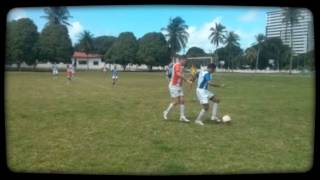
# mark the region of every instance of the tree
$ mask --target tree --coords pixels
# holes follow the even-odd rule
[[[40,17],[46,18],[48,21],[47,25],[48,24],[55,24],[66,25],[70,25],[68,21],[68,19],[72,17],[73,16],[70,16],[68,9],[65,7],[46,7],[48,8],[44,8],[44,12],[46,15]]]
[[[251,68],[253,68],[253,64],[255,59],[256,59],[257,55],[257,50],[253,47],[249,47],[251,48],[247,48],[245,51],[245,58],[248,65],[250,65]]]
[[[127,64],[132,63],[136,62],[136,53],[138,49],[138,43],[136,39],[136,38],[132,32],[124,32],[119,34],[119,36],[105,55],[105,58],[110,62],[121,64],[125,71]]]
[[[139,64],[145,64],[149,67],[149,71],[152,71],[152,66],[156,66],[160,65],[163,66],[169,63],[170,59],[169,50],[164,35],[161,33],[151,32],[153,33],[148,33],[139,39],[139,48],[137,52],[137,59],[139,60]]]
[[[289,46],[285,45],[280,38],[281,37],[274,37],[270,38],[267,38],[262,44],[263,48],[260,52],[258,69],[262,69],[266,68],[269,65],[268,60],[270,59],[274,59],[276,62],[277,69],[279,70],[285,66],[289,63],[289,59],[288,58],[290,54],[290,50]],[[252,46],[257,49],[258,49],[258,46],[256,45]]]
[[[84,52],[88,55],[89,53],[93,52],[94,48],[93,43],[93,36],[90,32],[85,30],[86,31],[84,31],[80,34],[79,47],[80,51]]]
[[[36,48],[35,48],[38,38],[39,34],[38,34],[36,25],[35,25],[31,19],[27,18],[23,18],[16,21],[15,20],[7,23],[7,28],[8,26],[7,33],[6,58],[6,63],[9,64],[17,63],[19,71],[20,69],[22,61],[23,62],[27,63],[29,65],[36,64],[35,53]]]
[[[162,31],[166,31],[165,37],[167,37],[170,50],[170,54],[172,58],[176,56],[176,53],[185,48],[187,43],[189,34],[188,33],[187,31],[188,27],[185,23],[185,22],[182,18],[178,16],[173,19],[170,18],[169,23],[167,26],[167,27],[161,29]]]
[[[211,43],[216,46],[217,49],[219,45],[220,44],[224,44],[225,42],[226,37],[225,35],[226,33],[225,26],[223,26],[223,25],[219,23],[215,23],[215,27],[212,27],[211,26],[210,31],[212,31],[209,37]]]
[[[116,40],[117,38],[113,36],[100,36],[93,38],[92,43],[93,41],[93,52],[99,54],[104,54],[110,49],[112,45]]]
[[[189,48],[189,49],[186,54],[187,57],[193,57],[206,56],[206,54],[203,49],[202,49],[198,47],[193,47]]]
[[[293,43],[292,39],[293,33],[293,29],[296,23],[297,25],[298,21],[298,20],[301,16],[302,18],[300,10],[297,8],[292,8],[286,7],[288,8],[283,8],[283,17],[282,22],[285,23],[286,29],[286,33],[284,34],[287,34],[287,30],[290,25],[290,46],[292,50],[293,51]],[[289,73],[290,74],[292,74],[292,68],[293,52],[290,55]],[[287,37],[287,36],[288,35],[284,36]]]
[[[227,58],[228,63],[227,65],[229,69],[230,67],[230,61],[231,63],[231,67],[233,67],[233,63],[232,58],[240,53],[240,49],[242,51],[240,47],[240,45],[238,41],[240,40],[239,35],[238,35],[232,31],[227,34],[225,42],[226,46],[225,47],[228,53],[229,54]]]
[[[44,28],[41,33],[39,39],[39,46],[41,61],[47,62],[46,61],[58,63],[61,62],[70,62],[73,50],[70,37],[69,36],[66,26],[58,24],[49,24],[44,27]]]
[[[258,34],[256,37],[256,41],[258,48],[256,62],[255,70],[259,69],[258,68],[259,59],[261,48],[262,50],[262,44],[266,38],[263,34]]]

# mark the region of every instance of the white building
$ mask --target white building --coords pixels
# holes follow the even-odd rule
[[[283,14],[284,10],[280,9],[275,11],[267,12],[267,16],[266,35],[267,38],[274,37],[280,37],[285,44],[291,46],[291,41],[290,37],[291,27],[293,31],[292,38],[293,46],[292,48],[295,56],[302,53],[305,53],[313,49],[314,49],[313,20],[311,11],[307,9],[299,9],[301,13],[301,17],[299,17],[298,21],[292,28],[290,24],[286,30],[286,23],[282,21],[284,17]]]
[[[72,64],[75,64],[76,69],[83,69],[92,70],[103,69],[105,64],[106,63],[102,62],[102,56],[98,54],[87,54],[83,52],[79,52],[75,51],[73,54],[72,59]]]

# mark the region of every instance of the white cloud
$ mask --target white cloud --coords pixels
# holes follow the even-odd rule
[[[187,31],[189,34],[188,42],[187,44],[186,51],[190,48],[194,46],[202,48],[205,52],[209,52],[213,50],[213,46],[210,42],[209,38],[210,32],[211,34],[210,28],[214,26],[215,23],[217,23],[221,22],[221,18],[220,16],[215,18],[212,21],[208,22],[205,23],[198,28],[199,27],[193,26],[189,26],[188,30]]]
[[[252,22],[256,20],[257,15],[257,11],[255,10],[250,10],[246,12],[246,13],[239,17],[239,21],[242,22]]]
[[[255,37],[257,34],[262,33],[262,32],[256,29],[253,29],[249,31],[244,31],[240,29],[236,29],[234,32],[239,35],[240,39],[241,47],[242,48],[244,49],[249,47],[254,44],[256,40]]]
[[[84,30],[83,26],[81,25],[79,21],[74,21],[76,22],[72,22],[70,26],[68,26],[68,29],[69,35],[71,39],[73,44],[74,44],[78,41],[80,33]]]
[[[8,18],[8,21],[22,19],[20,18],[25,18],[27,17],[27,13],[21,8],[15,8],[11,10],[10,9],[10,13],[9,11],[7,18]]]

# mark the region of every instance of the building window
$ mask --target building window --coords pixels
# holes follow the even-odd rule
[[[87,61],[79,61],[79,64],[82,65],[86,65],[87,63]]]
[[[94,61],[93,64],[95,65],[99,65],[99,62],[98,61]]]

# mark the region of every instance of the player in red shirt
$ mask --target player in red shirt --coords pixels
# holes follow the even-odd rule
[[[184,97],[182,85],[184,80],[185,81],[190,84],[192,83],[192,82],[184,77],[183,72],[183,66],[186,62],[186,59],[184,58],[179,58],[177,63],[174,64],[172,68],[172,73],[169,85],[169,89],[171,97],[172,97],[172,101],[169,105],[167,109],[163,112],[163,116],[165,120],[167,120],[167,116],[173,106],[175,106],[178,104],[180,104],[180,121],[189,122],[189,120],[185,117],[184,110]]]
[[[73,74],[72,67],[70,66],[73,66],[69,64],[67,65],[67,69],[66,73],[67,77],[69,80],[70,82],[72,79]]]

